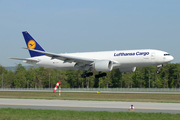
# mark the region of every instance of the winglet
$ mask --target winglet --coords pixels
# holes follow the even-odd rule
[[[27,47],[28,47],[28,48],[42,51],[45,51],[35,40],[27,31],[25,31],[21,33],[23,34]],[[29,50],[30,56],[32,57],[41,56],[45,54],[41,53]]]

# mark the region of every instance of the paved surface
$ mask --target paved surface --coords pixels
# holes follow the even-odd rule
[[[125,112],[129,111],[130,106],[133,105],[134,105],[134,112],[155,112],[170,113],[177,114],[175,113],[180,113],[180,104],[178,103],[154,103],[136,102],[121,102],[93,101],[84,101],[66,100],[43,100],[25,99],[0,99],[0,108],[17,108],[28,109],[26,108],[35,109],[42,109],[61,110],[69,110],[88,111],[101,111],[118,112],[122,111]]]

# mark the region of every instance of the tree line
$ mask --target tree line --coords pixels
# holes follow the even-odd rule
[[[83,71],[77,70],[59,70],[41,67],[36,68],[32,67],[26,69],[22,64],[18,64],[15,71],[5,69],[5,67],[1,66],[0,67],[0,86],[4,88],[53,88],[58,81],[60,81],[62,85],[62,87],[67,88],[98,88],[100,84],[101,89],[102,88],[179,88],[180,82],[179,83],[180,67],[180,63],[169,63],[164,65],[161,69],[161,70],[160,74],[156,74],[157,68],[156,66],[148,67],[138,67],[135,72],[131,73],[121,73],[118,69],[114,69],[110,72],[106,72],[107,76],[98,79],[94,76],[99,73],[95,71],[91,71],[93,72],[93,76],[85,78],[81,78],[81,73],[82,75]]]

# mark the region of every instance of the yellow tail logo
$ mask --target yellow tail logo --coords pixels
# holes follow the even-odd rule
[[[33,49],[36,47],[36,42],[34,40],[30,40],[28,43],[28,48]]]

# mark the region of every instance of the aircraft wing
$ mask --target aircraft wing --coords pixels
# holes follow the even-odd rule
[[[62,54],[64,55],[52,53],[38,50],[26,48],[23,49],[28,49],[32,51],[45,54],[47,56],[51,57],[51,59],[58,59],[64,61],[64,63],[69,62],[67,63],[77,62],[75,63],[80,63],[89,64],[94,62],[95,60],[94,59],[90,59],[77,57],[66,55]]]

